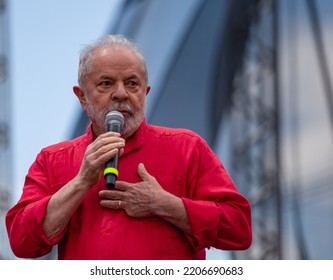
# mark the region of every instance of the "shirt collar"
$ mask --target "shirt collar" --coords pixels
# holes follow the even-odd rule
[[[124,148],[124,153],[121,155],[123,156],[128,153],[132,151],[136,150],[142,147],[144,143],[144,141],[147,125],[145,118],[137,130],[131,137],[126,140],[126,144]]]
[[[141,148],[144,142],[144,138],[147,126],[146,120],[144,119],[138,129],[131,137],[126,140],[126,144],[122,156],[134,150]],[[92,124],[90,123],[87,129],[87,138],[86,138],[88,143],[92,143],[93,139]]]
[[[92,127],[92,123],[90,123],[87,128],[86,137],[88,145],[89,144],[93,142],[93,136]]]

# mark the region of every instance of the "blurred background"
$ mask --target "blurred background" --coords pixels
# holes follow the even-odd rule
[[[106,33],[122,33],[134,40],[146,55],[151,91],[148,96],[146,118],[152,124],[189,128],[201,135],[218,155],[240,190],[251,202],[253,213],[253,244],[247,251],[227,252],[211,248],[208,252],[208,259],[333,259],[333,252],[333,92],[332,88],[333,2],[329,0],[153,0],[61,0],[10,0],[0,0],[0,259],[13,259],[4,224],[6,211],[19,199],[26,172],[39,151],[45,146],[84,134],[88,121],[72,91],[72,86],[77,84],[77,68],[79,51],[84,44],[90,43]],[[54,252],[45,258],[56,257]]]

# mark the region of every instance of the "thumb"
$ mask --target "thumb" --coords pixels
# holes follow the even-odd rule
[[[138,166],[138,174],[143,181],[147,181],[151,176],[150,175],[146,169],[143,163],[140,163]]]

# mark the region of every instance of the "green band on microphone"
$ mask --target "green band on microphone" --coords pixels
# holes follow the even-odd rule
[[[108,167],[104,169],[104,175],[111,174],[116,175],[114,176],[118,177],[118,170],[116,168],[112,167]]]

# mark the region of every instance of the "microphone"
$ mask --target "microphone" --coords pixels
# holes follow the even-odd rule
[[[106,162],[104,172],[104,176],[107,188],[114,188],[116,179],[117,179],[118,175],[118,162],[119,154],[116,154],[113,158]],[[122,114],[120,112],[116,111],[110,111],[106,116],[105,122],[108,129],[106,130],[120,133],[122,126],[124,123],[124,118]]]

